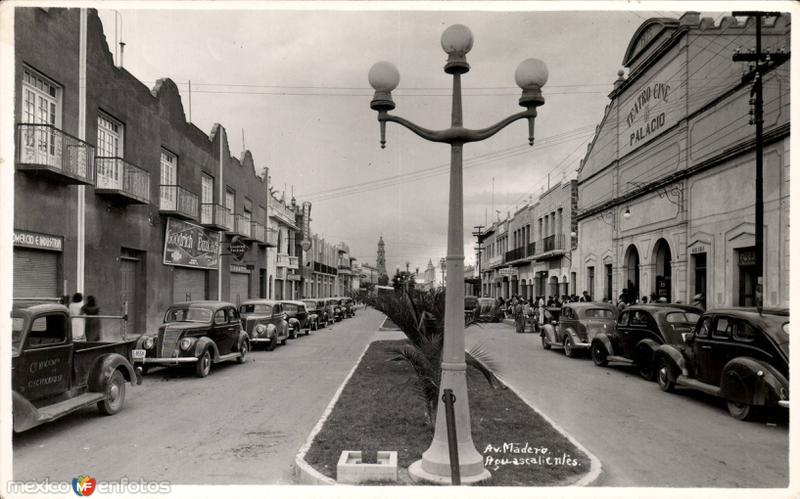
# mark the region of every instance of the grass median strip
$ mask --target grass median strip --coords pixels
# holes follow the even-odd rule
[[[433,425],[427,423],[424,405],[414,388],[415,374],[407,363],[389,361],[393,350],[401,346],[406,340],[374,342],[368,349],[305,457],[306,461],[326,476],[336,479],[336,465],[342,450],[364,451],[367,456],[379,450],[397,450],[400,469],[406,468],[420,457],[429,445],[433,436]],[[486,485],[499,486],[545,486],[574,481],[590,470],[590,461],[583,453],[510,390],[491,387],[477,370],[468,367],[468,383],[473,440],[492,476]]]

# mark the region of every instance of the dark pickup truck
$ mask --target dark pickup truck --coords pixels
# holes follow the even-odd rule
[[[96,404],[101,413],[111,415],[120,411],[124,405],[126,382],[141,384],[141,376],[133,367],[130,360],[135,340],[114,342],[73,342],[69,314],[65,306],[54,304],[42,304],[25,307],[13,307],[12,312],[12,368],[13,428],[15,432],[21,432],[56,419],[89,405]]]

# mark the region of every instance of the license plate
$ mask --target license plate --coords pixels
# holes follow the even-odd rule
[[[143,360],[146,356],[146,350],[142,349],[133,349],[131,354],[133,360]]]

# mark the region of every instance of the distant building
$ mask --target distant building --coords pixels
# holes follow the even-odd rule
[[[379,284],[384,285],[388,283],[389,278],[386,270],[385,249],[385,244],[381,234],[378,244],[377,257],[376,265],[378,270],[378,276]]]

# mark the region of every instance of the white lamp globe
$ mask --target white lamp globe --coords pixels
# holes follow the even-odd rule
[[[381,61],[374,64],[370,69],[368,75],[368,79],[371,86],[377,91],[391,92],[393,90],[398,86],[400,78],[399,71],[391,62]]]
[[[444,51],[448,54],[465,54],[470,51],[473,45],[473,36],[470,30],[465,26],[458,23],[447,28],[442,35],[441,40],[441,45]]]
[[[521,62],[515,72],[515,79],[518,86],[523,89],[534,87],[540,87],[544,86],[548,79],[548,70],[544,62],[535,58],[530,58]]]

